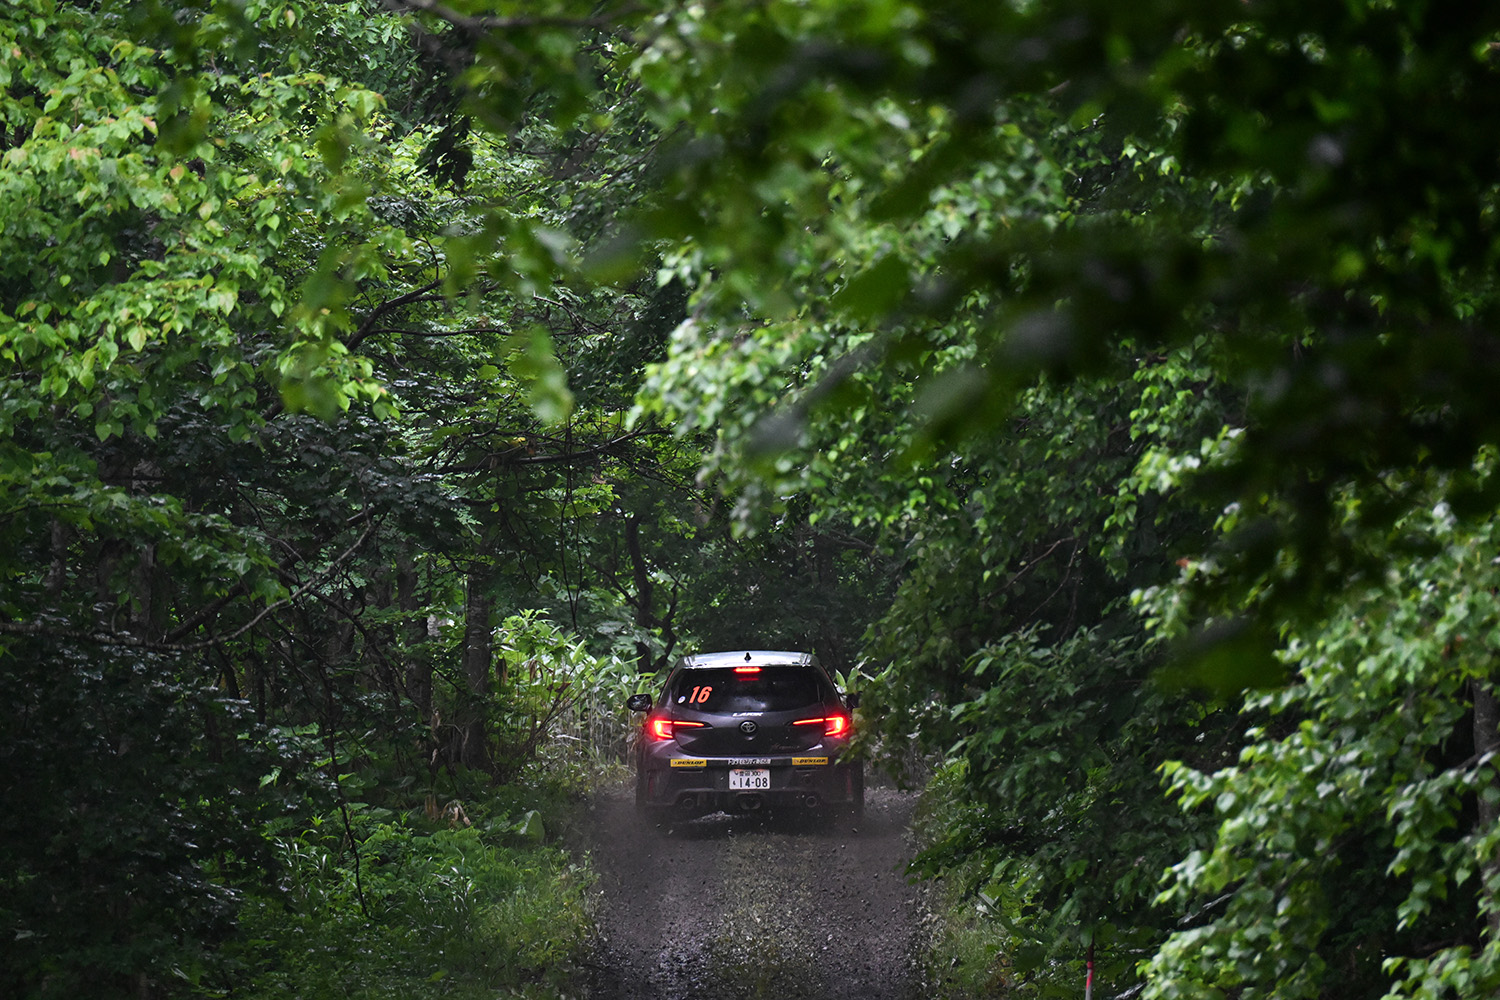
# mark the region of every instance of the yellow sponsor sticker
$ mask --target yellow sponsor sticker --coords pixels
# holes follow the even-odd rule
[[[707,761],[703,759],[672,759],[670,762],[670,767],[675,768],[705,768]]]
[[[793,766],[811,766],[828,765],[828,757],[794,757],[792,761]]]

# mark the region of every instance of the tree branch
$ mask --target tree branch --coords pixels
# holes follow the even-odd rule
[[[93,644],[167,653],[188,653],[200,651],[238,638],[258,625],[273,613],[298,600],[309,591],[325,582],[359,549],[375,530],[376,522],[372,521],[361,535],[322,572],[286,597],[267,606],[241,627],[225,635],[214,636],[192,643],[182,643],[155,641],[119,633],[98,631],[91,632],[60,628],[41,622],[0,622],[0,633],[23,635],[37,635],[70,639]]]
[[[371,310],[360,327],[349,339],[346,346],[352,351],[370,335],[378,319],[390,311],[415,302],[440,300],[441,296],[433,296],[433,292],[442,286],[441,278],[413,290],[385,301]]]

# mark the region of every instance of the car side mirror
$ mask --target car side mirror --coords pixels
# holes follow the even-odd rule
[[[626,704],[629,710],[633,712],[640,712],[650,710],[652,703],[652,699],[651,695],[643,693],[637,693],[629,697]]]
[[[858,709],[861,700],[859,692],[851,692],[844,695],[844,699],[846,706],[851,710]]]

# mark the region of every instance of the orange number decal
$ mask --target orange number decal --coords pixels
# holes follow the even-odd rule
[[[702,686],[700,687],[694,687],[693,691],[688,700],[688,704],[704,704],[712,694],[713,686]]]

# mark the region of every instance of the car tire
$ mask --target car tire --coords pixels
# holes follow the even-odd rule
[[[646,775],[644,771],[638,771],[634,796],[636,817],[643,827],[658,827],[670,820],[672,813],[670,808],[658,803],[652,803],[648,798]]]

